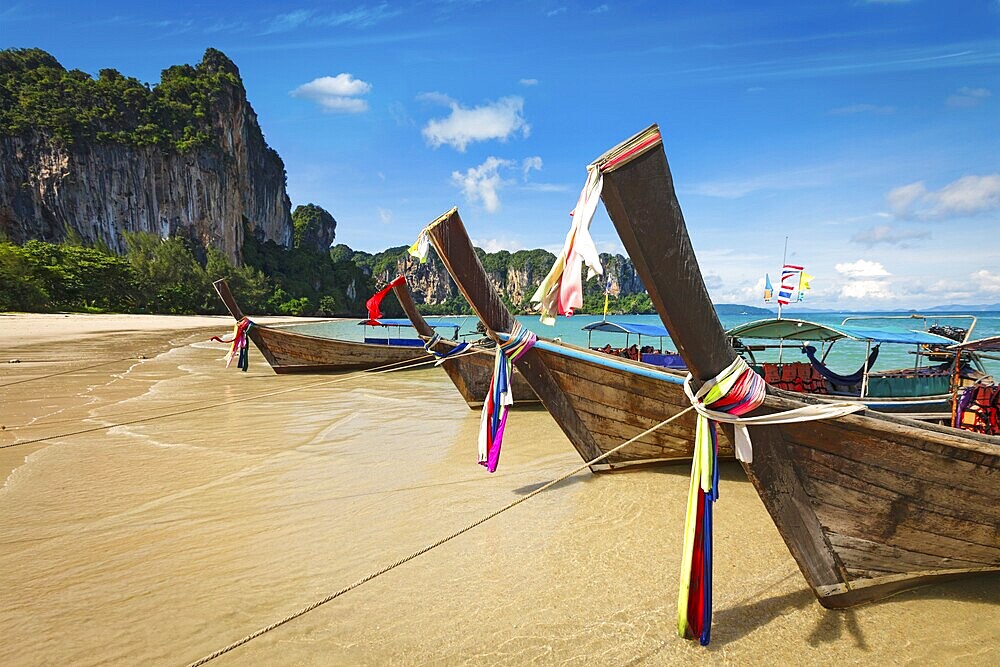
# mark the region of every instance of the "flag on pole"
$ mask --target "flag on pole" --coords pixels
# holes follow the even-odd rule
[[[773,288],[768,274],[765,274],[764,298],[764,302],[771,302],[773,295]]]
[[[797,301],[804,301],[805,291],[806,290],[810,289],[810,281],[815,277],[803,271],[800,274]]]
[[[781,305],[787,305],[792,301],[799,284],[799,279],[804,267],[785,264],[782,270],[781,284],[778,293],[777,302]]]

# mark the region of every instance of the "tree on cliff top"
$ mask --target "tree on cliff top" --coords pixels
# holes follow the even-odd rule
[[[297,206],[292,213],[292,221],[294,228],[294,247],[313,250],[327,253],[335,237],[337,223],[331,214],[321,207],[312,203]]]
[[[152,145],[183,151],[214,145],[211,110],[228,90],[246,96],[236,65],[220,51],[209,48],[198,66],[176,65],[162,71],[160,84],[151,86],[111,69],[102,69],[96,79],[79,69],[67,70],[50,54],[38,48],[0,50],[0,133],[18,136],[30,131],[41,131],[63,145],[71,145],[80,140],[104,141],[136,146]]]

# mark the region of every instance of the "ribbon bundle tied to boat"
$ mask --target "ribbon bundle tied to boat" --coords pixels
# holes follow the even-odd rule
[[[479,437],[479,463],[487,468],[490,473],[495,472],[498,464],[508,409],[513,403],[513,393],[511,388],[512,364],[536,343],[536,335],[516,323],[507,341],[497,345],[492,380],[482,409]]]
[[[741,461],[752,464],[753,451],[747,426],[799,422],[839,417],[864,409],[863,405],[844,402],[813,404],[779,413],[750,417],[742,416],[762,405],[766,395],[766,382],[738,356],[732,364],[694,393],[691,387],[692,376],[688,374],[684,386],[687,397],[698,414],[684,535],[684,546],[678,603],[678,632],[682,637],[697,638],[703,646],[710,641],[711,618],[712,546],[713,504],[718,497],[717,422],[734,424],[736,457]]]
[[[582,269],[585,263],[588,268],[588,278],[604,274],[598,252],[589,231],[601,195],[603,180],[600,169],[595,165],[589,165],[588,178],[572,214],[573,220],[563,248],[554,265],[531,298],[531,302],[537,303],[543,324],[553,325],[557,314],[572,315],[574,310],[583,306]]]
[[[237,360],[237,366],[245,373],[248,369],[248,348],[249,342],[247,333],[250,329],[254,325],[252,321],[245,317],[234,325],[233,340],[227,341],[215,335],[210,339],[222,343],[231,343],[231,347],[225,358],[227,369],[230,365],[235,357]]]
[[[441,354],[432,348],[443,338],[439,334],[435,333],[424,345],[424,350],[438,358],[434,366],[439,366],[452,356],[460,354],[469,347],[469,342],[461,342],[450,350]]]

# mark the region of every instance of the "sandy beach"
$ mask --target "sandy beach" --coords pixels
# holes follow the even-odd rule
[[[0,566],[1,664],[187,664],[332,593],[522,496],[581,463],[563,434],[544,410],[517,410],[511,414],[500,469],[491,476],[475,463],[477,419],[439,368],[374,375],[277,376],[251,347],[249,373],[224,368],[225,346],[207,341],[232,329],[232,318],[106,315],[2,315],[0,319],[0,476]],[[605,475],[581,473],[513,510],[218,659],[215,664],[773,664],[997,664],[1000,660],[1000,576],[987,576],[926,587],[841,613],[825,610],[816,601],[739,466],[725,463],[716,513],[713,638],[709,648],[676,637],[676,598],[688,473],[686,466],[650,468]]]

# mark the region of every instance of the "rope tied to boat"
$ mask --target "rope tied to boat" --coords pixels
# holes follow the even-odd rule
[[[625,441],[591,460],[542,485],[529,493],[445,536],[378,570],[367,575],[345,587],[239,639],[191,663],[187,667],[199,667],[295,619],[426,553],[464,534],[506,512],[520,504],[560,484],[571,477],[608,458],[630,445],[682,417],[693,409],[688,407]]]
[[[458,356],[470,346],[468,342],[464,342],[459,343],[449,351],[442,353],[433,349],[435,345],[443,339],[436,331],[431,338],[425,343],[424,347],[425,351],[437,358],[434,365],[438,366],[454,356]]]
[[[752,463],[753,455],[748,426],[800,422],[840,417],[863,409],[865,405],[845,402],[810,405],[778,413],[751,417],[742,416],[763,405],[766,395],[766,382],[739,356],[730,365],[694,393],[691,384],[693,377],[689,372],[685,380],[684,389],[692,407],[698,413],[684,534],[684,543],[678,601],[678,632],[681,637],[698,639],[703,646],[710,642],[712,608],[712,546],[713,506],[719,495],[717,422],[734,424],[736,458],[746,463]]]
[[[225,358],[227,369],[230,365],[235,357],[237,360],[237,365],[240,370],[244,372],[248,371],[248,349],[249,343],[248,332],[255,325],[249,318],[244,317],[234,324],[233,339],[228,341],[218,336],[212,336],[210,340],[216,341],[222,343],[230,343],[231,347]]]
[[[537,341],[536,335],[516,321],[508,338],[505,342],[498,341],[495,354],[494,367],[489,389],[482,410],[478,441],[479,457],[478,462],[491,473],[495,472],[498,465],[508,409],[514,402],[511,380],[513,372],[513,363],[522,357]]]

